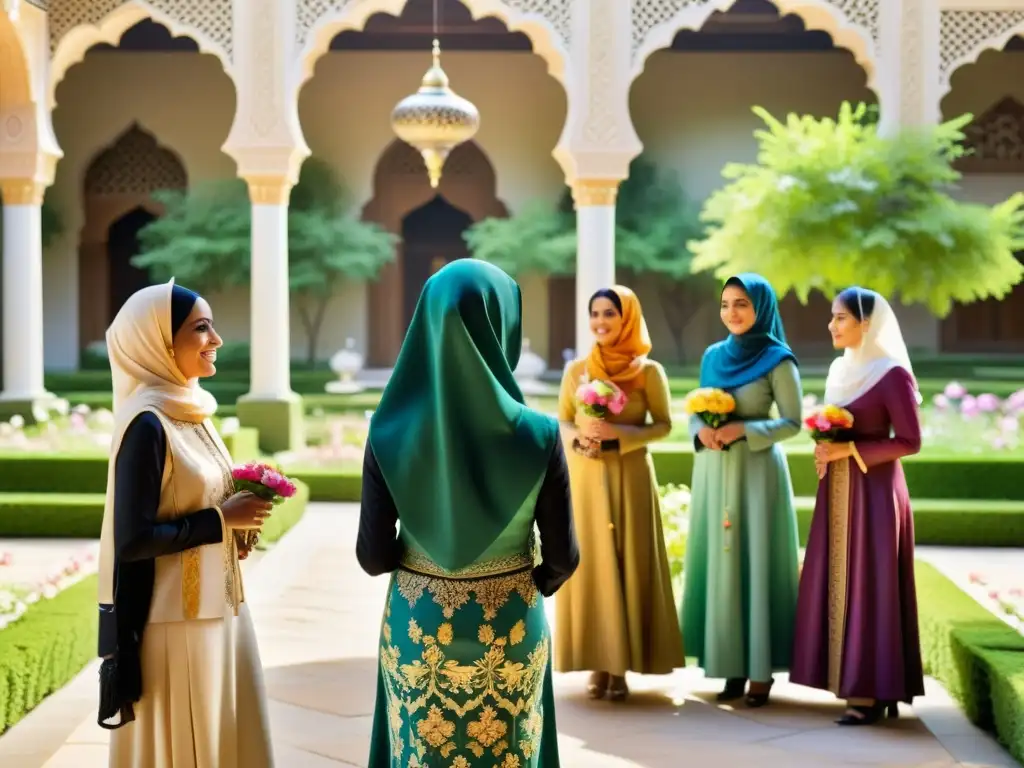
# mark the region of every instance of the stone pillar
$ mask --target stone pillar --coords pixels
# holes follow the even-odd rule
[[[304,413],[301,398],[290,389],[290,325],[287,228],[289,196],[303,160],[310,154],[298,123],[297,94],[290,69],[295,37],[295,4],[271,0],[251,0],[235,8],[235,57],[239,64],[236,77],[238,99],[234,123],[223,149],[238,163],[238,173],[248,184],[252,206],[251,277],[251,371],[250,392],[238,401],[238,416],[243,424],[259,429],[261,450],[272,452],[294,449],[304,444]]]
[[[4,416],[20,413],[28,418],[32,415],[33,407],[49,397],[44,390],[41,207],[45,184],[28,179],[2,179],[0,185],[3,202],[3,386],[0,409]]]
[[[902,128],[922,127],[937,124],[941,121],[940,62],[940,17],[939,4],[930,0],[887,0],[879,5],[879,38],[876,82],[879,96],[880,112],[879,131],[891,136]]]
[[[589,299],[595,291],[612,286],[615,282],[615,205],[619,179],[578,179],[573,185],[572,190],[576,208],[578,244],[576,278],[576,320],[575,347],[578,356],[585,354],[593,342],[587,321]]]
[[[585,355],[592,343],[587,321],[589,297],[599,288],[612,286],[615,280],[615,202],[619,183],[627,177],[630,163],[643,149],[629,115],[630,64],[632,45],[631,4],[616,0],[592,0],[573,3],[572,33],[570,47],[571,64],[567,71],[568,110],[566,124],[554,154],[564,171],[576,203],[578,242],[576,285],[576,356]]]

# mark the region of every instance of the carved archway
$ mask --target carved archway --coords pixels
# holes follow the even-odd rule
[[[476,19],[491,15],[501,20],[510,31],[521,31],[530,38],[535,53],[547,63],[549,72],[562,86],[566,85],[572,22],[572,0],[459,0]],[[294,91],[291,98],[297,99],[303,84],[312,77],[317,62],[329,49],[332,39],[344,30],[362,30],[371,15],[382,13],[399,16],[409,0],[367,0],[357,3],[325,3],[321,0],[297,0],[296,51],[293,72]]]
[[[148,18],[160,23],[177,36],[186,36],[195,41],[201,52],[216,56],[235,85],[235,71],[232,63],[234,22],[232,0],[130,0],[65,0],[53,4],[49,14],[51,61],[47,95],[50,106],[54,106],[57,86],[72,67],[82,61],[89,50],[97,44],[106,43],[115,46],[126,31],[141,21]]]
[[[188,188],[187,174],[181,159],[172,151],[159,145],[155,137],[136,123],[131,125],[107,148],[100,152],[88,166],[83,183],[84,225],[81,230],[79,253],[79,337],[82,348],[94,341],[102,339],[111,314],[109,234],[113,225],[132,212],[145,211],[154,216],[161,216],[162,208],[152,195],[158,190],[183,190]]]
[[[454,207],[466,213],[473,222],[489,217],[503,217],[509,215],[506,207],[496,194],[496,175],[490,160],[474,141],[461,145],[450,154],[439,188],[435,190],[430,187],[423,161],[417,151],[403,142],[396,140],[390,144],[379,159],[374,176],[374,196],[363,209],[363,219],[377,223],[389,231],[400,235],[404,218],[411,212],[421,208],[438,196]],[[373,366],[390,366],[396,358],[405,332],[404,244],[399,244],[396,260],[384,268],[379,279],[370,285],[369,308],[369,363]]]
[[[771,0],[782,15],[792,13],[800,16],[808,30],[820,30],[829,33],[836,46],[850,51],[867,76],[867,88],[876,91],[877,50],[880,31],[880,9],[882,0]],[[659,50],[670,47],[677,32],[683,29],[699,30],[715,11],[727,11],[737,0],[684,0],[670,3],[663,0],[632,0],[632,35],[631,80],[635,81],[643,71],[649,57]]]

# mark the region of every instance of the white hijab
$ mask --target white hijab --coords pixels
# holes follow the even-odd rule
[[[874,298],[874,306],[861,343],[857,348],[846,348],[843,355],[832,363],[827,377],[825,391],[825,403],[846,407],[869,391],[893,368],[902,367],[913,377],[913,371],[907,348],[894,312],[885,298],[875,292],[871,292]],[[864,289],[858,289],[857,298],[861,317],[864,317],[861,295]],[[916,399],[921,402],[919,391]]]
[[[146,287],[133,294],[120,309],[105,335],[113,378],[113,409],[114,421],[104,513],[101,532],[99,575],[99,602],[113,602],[114,568],[114,472],[117,455],[124,432],[138,414],[147,410],[157,410],[174,420],[201,423],[215,412],[217,404],[213,396],[198,386],[198,381],[185,378],[174,361],[172,347],[171,297],[174,279],[168,283]]]

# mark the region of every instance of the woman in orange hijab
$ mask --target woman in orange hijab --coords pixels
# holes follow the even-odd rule
[[[586,670],[592,672],[588,688],[591,698],[621,701],[627,697],[626,671],[644,674],[668,674],[685,664],[662,529],[659,492],[647,444],[666,437],[671,432],[670,391],[663,367],[647,357],[652,347],[638,297],[624,285],[596,292],[589,301],[589,322],[596,341],[588,356],[571,362],[566,368],[559,397],[559,415],[567,453],[581,559],[580,567],[556,597],[555,669],[562,672]],[[588,418],[578,406],[577,390],[585,381],[611,382],[628,397],[623,410],[604,419]]]

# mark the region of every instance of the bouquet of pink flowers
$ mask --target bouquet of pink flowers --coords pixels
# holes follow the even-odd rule
[[[610,415],[619,415],[623,410],[628,400],[627,395],[619,388],[612,383],[601,380],[587,380],[582,383],[576,394],[578,408],[589,417],[597,419],[604,419]],[[582,455],[592,458],[598,458],[600,454],[600,443],[584,437],[578,437],[573,444],[574,450]]]
[[[252,462],[232,468],[232,475],[236,492],[247,491],[273,504],[278,505],[295,494],[297,489],[294,483],[276,468],[267,464],[256,462]],[[259,541],[259,531],[253,530],[235,531],[236,542],[238,546],[240,559],[245,559]]]
[[[232,471],[236,492],[247,491],[276,505],[293,496],[296,492],[296,485],[275,467],[264,463],[253,462],[234,467]]]

